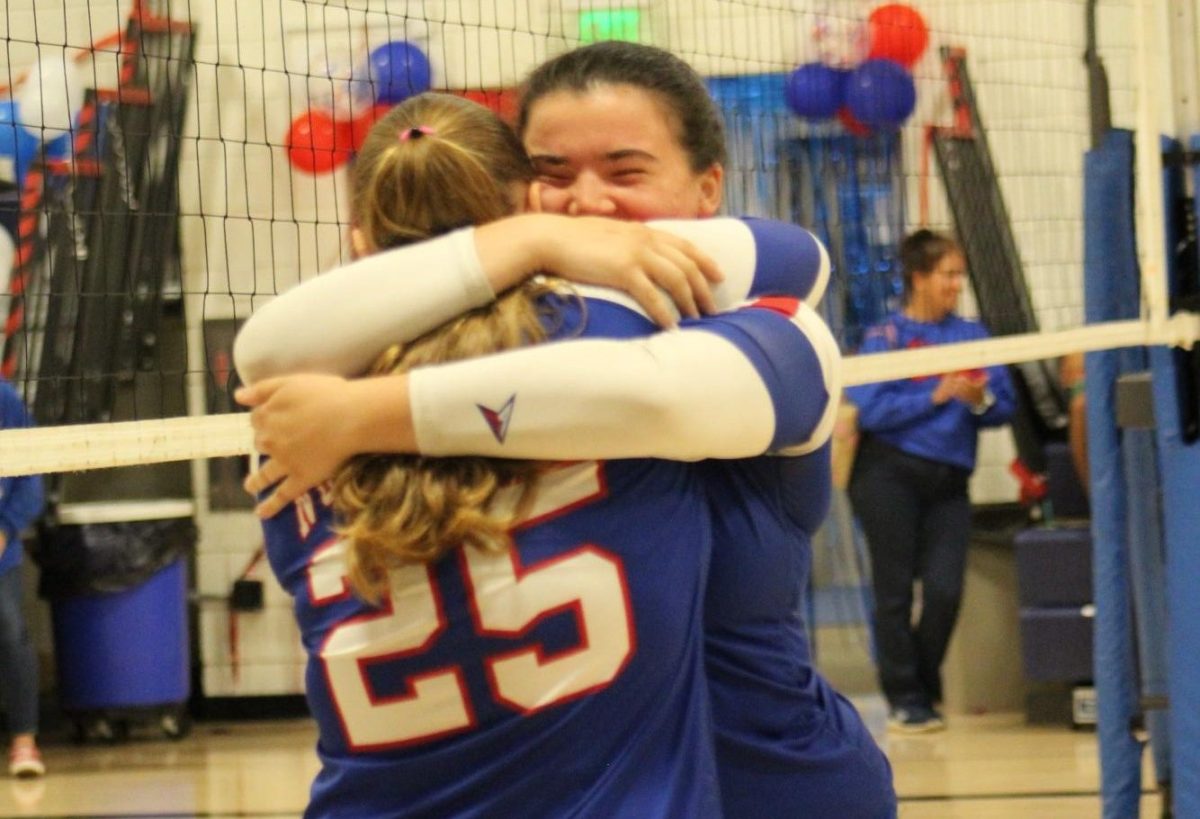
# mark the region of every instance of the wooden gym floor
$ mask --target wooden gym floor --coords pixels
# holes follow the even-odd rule
[[[49,774],[40,781],[0,780],[0,817],[43,817],[47,819],[98,819],[106,817],[295,817],[303,810],[309,784],[317,768],[314,752],[315,733],[308,719],[267,722],[200,723],[181,741],[169,741],[147,728],[136,730],[128,742],[112,746],[95,743],[78,745],[53,740],[44,748]],[[879,698],[867,697],[857,701],[869,724],[880,735],[892,761],[904,819],[1045,817],[1049,819],[1091,818],[1100,816],[1097,744],[1094,733],[1061,727],[1029,727],[1021,714],[951,717],[945,733],[919,736],[888,736],[883,726],[884,712]],[[1143,798],[1142,816],[1157,817],[1160,798],[1148,792]],[[1153,781],[1148,762],[1143,782]]]

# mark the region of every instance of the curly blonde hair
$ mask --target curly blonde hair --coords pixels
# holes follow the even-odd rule
[[[421,94],[397,106],[374,125],[357,159],[353,175],[355,224],[374,251],[428,238],[465,225],[482,223],[513,214],[518,183],[532,180],[532,169],[517,138],[493,113],[475,103],[448,94]],[[428,458],[416,455],[361,455],[344,464],[333,480],[332,502],[340,533],[348,540],[348,577],[355,592],[371,601],[386,591],[388,569],[414,562],[433,562],[460,545],[496,551],[509,548],[508,528],[530,498],[543,463],[527,461],[471,457]],[[544,341],[553,322],[557,300],[548,296],[565,291],[561,284],[546,279],[527,282],[486,307],[474,310],[407,344],[392,346],[376,360],[371,374],[399,374],[422,365],[464,359]],[[516,509],[505,512],[492,508],[499,492],[512,484],[522,487]]]

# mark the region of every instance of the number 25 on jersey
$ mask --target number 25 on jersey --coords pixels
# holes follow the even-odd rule
[[[577,544],[539,563],[523,567],[516,549],[500,554],[464,548],[458,552],[459,565],[466,581],[474,628],[481,636],[514,638],[514,650],[483,657],[492,698],[519,713],[531,713],[598,690],[612,682],[634,654],[634,629],[622,564],[618,557],[593,544]],[[363,670],[367,664],[403,659],[430,650],[447,626],[444,607],[431,567],[415,564],[390,573],[391,592],[379,607],[331,628],[319,654],[350,747],[357,751],[380,750],[428,741],[474,727],[475,716],[460,665],[450,665],[407,678],[407,690],[391,697],[376,696]],[[590,462],[565,467],[542,480],[526,527],[600,499],[604,494],[601,466]],[[344,599],[349,592],[345,576],[345,541],[333,540],[315,552],[309,566],[310,594],[314,607]],[[580,645],[547,658],[540,645],[521,645],[521,639],[542,619],[567,611],[575,617]]]

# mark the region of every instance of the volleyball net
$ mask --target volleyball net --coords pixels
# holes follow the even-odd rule
[[[597,39],[630,39],[661,46],[681,55],[705,77],[726,121],[730,150],[725,211],[794,221],[813,229],[830,248],[834,277],[821,308],[843,345],[847,385],[1010,363],[1024,387],[1025,412],[1043,432],[1055,433],[1066,423],[1054,359],[1063,354],[1131,345],[1190,345],[1200,334],[1192,314],[1170,315],[1166,298],[1159,81],[1169,67],[1134,2],[1102,3],[1091,28],[1079,4],[1024,0],[1001,4],[940,0],[908,4],[829,0],[485,0],[479,3],[271,0],[249,6],[230,0],[96,0],[55,3],[11,0],[0,37],[0,199],[4,329],[3,372],[22,392],[40,429],[0,432],[0,474],[68,472],[245,454],[252,448],[248,420],[231,402],[230,344],[240,322],[274,295],[349,259],[346,175],[363,134],[386,107],[423,88],[461,93],[510,116],[520,78],[545,57]],[[1084,156],[1093,143],[1094,90],[1084,52],[1104,58],[1110,124],[1138,131],[1138,241],[1143,285],[1135,319],[1089,324],[1084,320]],[[855,357],[863,332],[899,306],[901,288],[896,251],[902,235],[920,224],[956,233],[966,252],[971,282],[962,313],[982,319],[995,337],[989,341]],[[193,490],[204,496],[207,478],[196,471]]]

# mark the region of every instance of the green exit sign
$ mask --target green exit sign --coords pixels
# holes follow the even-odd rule
[[[640,9],[619,8],[581,11],[579,15],[579,40],[584,43],[611,40],[638,42],[641,38],[641,13]]]

